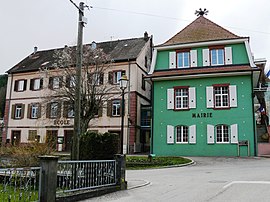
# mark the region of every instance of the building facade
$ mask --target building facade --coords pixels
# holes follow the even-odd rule
[[[43,143],[47,141],[52,141],[58,151],[70,151],[73,133],[74,110],[67,103],[48,96],[54,90],[63,88],[63,82],[68,83],[72,86],[72,78],[65,75],[61,75],[61,70],[54,67],[53,60],[56,48],[51,50],[39,51],[36,50],[8,71],[8,85],[6,97],[5,115],[4,119],[5,127],[2,140],[2,144],[15,144],[26,143],[30,141],[37,141]],[[101,50],[109,57],[112,62],[99,79],[99,85],[109,85],[114,86],[113,90],[107,93],[112,95],[109,101],[104,103],[104,107],[99,109],[94,119],[90,120],[88,130],[96,131],[101,133],[108,132],[112,132],[120,134],[121,116],[120,118],[121,100],[121,92],[118,86],[120,77],[125,74],[129,80],[128,86],[125,95],[124,137],[124,153],[131,153],[138,152],[149,149],[150,128],[147,126],[141,126],[142,113],[150,104],[150,84],[144,81],[145,76],[149,70],[152,54],[152,38],[145,32],[144,37],[97,43],[93,42],[90,46]],[[48,98],[51,99],[48,103]]]
[[[254,63],[249,45],[249,38],[238,36],[219,26],[206,18],[202,14],[194,21],[162,45],[156,46],[154,50],[152,64],[148,79],[152,82],[153,92],[152,108],[153,106],[152,153],[161,156],[245,156],[249,155],[253,156],[257,154],[256,129],[253,105],[253,88],[257,86],[260,71]]]

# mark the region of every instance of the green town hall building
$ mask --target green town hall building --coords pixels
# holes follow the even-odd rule
[[[162,45],[155,46],[153,54],[152,65],[147,79],[151,81],[153,86],[152,93],[152,133],[151,152],[158,156],[257,156],[256,130],[256,125],[254,116],[253,97],[253,88],[257,87],[260,71],[254,63],[249,43],[249,37],[240,37],[223,28],[204,17],[204,12],[198,18]]]

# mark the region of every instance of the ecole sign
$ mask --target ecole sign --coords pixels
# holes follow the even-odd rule
[[[212,113],[192,113],[192,118],[212,118]]]
[[[70,120],[62,119],[58,119],[54,120],[54,125],[70,125]]]

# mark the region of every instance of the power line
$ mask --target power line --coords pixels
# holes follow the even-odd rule
[[[174,17],[165,16],[153,14],[146,13],[142,12],[138,12],[127,10],[123,10],[111,8],[107,8],[101,7],[91,6],[91,8],[94,8],[99,9],[112,11],[126,13],[131,14],[142,15],[151,17],[155,17],[174,20],[180,21],[178,20],[183,21],[190,22],[190,20],[183,19]],[[255,32],[257,33],[270,35],[270,33],[269,32],[265,32],[261,31],[253,30],[242,28],[237,27],[225,26],[226,28],[242,30],[251,32]]]

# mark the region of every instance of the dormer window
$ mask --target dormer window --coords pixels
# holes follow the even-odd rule
[[[219,65],[224,65],[224,49],[222,48],[218,48],[220,49],[211,49],[210,53],[211,57],[211,64],[212,66]]]
[[[179,51],[181,52],[177,52],[177,68],[186,68],[190,67],[190,51]]]

